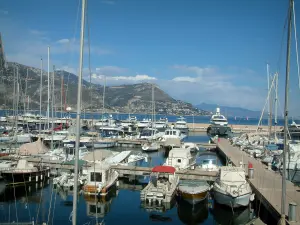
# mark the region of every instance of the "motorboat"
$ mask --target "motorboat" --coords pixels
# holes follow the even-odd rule
[[[179,178],[176,173],[175,174],[176,170],[174,167],[168,166],[157,166],[153,168],[150,176],[150,180],[146,187],[140,192],[140,197],[142,202],[149,205],[160,205],[167,202],[171,202],[174,198],[177,186],[178,186],[179,182]]]
[[[35,166],[31,163],[29,162],[25,159],[20,159],[18,162],[16,167],[12,167],[1,172],[1,175],[7,183],[7,185],[14,185],[22,183],[37,183],[49,178],[50,174],[50,167],[39,165],[41,166]]]
[[[172,128],[168,129],[166,129],[163,136],[162,137],[162,141],[166,140],[167,139],[175,139],[173,138],[177,139],[182,140],[187,137],[186,136],[186,135],[181,132],[181,130]]]
[[[188,133],[188,126],[186,120],[186,118],[185,118],[181,116],[181,117],[178,118],[175,124],[174,128],[177,129],[181,130],[182,133]]]
[[[220,109],[218,106],[216,109],[216,113],[212,115],[211,120],[210,118],[210,122],[212,125],[227,126],[228,124],[228,122],[226,117],[220,113]]]
[[[111,168],[111,164],[103,163],[94,163],[87,171],[88,176],[87,177],[87,181],[83,188],[84,194],[87,195],[95,195],[99,196],[106,195],[111,191],[116,184],[117,183],[118,175],[117,171],[116,171]]]
[[[153,127],[157,129],[164,129],[168,127],[168,119],[166,118],[160,118],[159,120],[154,123]]]
[[[149,119],[145,119],[145,117],[142,121],[138,121],[137,126],[139,129],[143,129],[151,126],[151,120]]]
[[[197,163],[199,168],[208,171],[219,171],[220,166],[220,162],[217,155],[214,153],[206,152],[204,152],[198,155]]]
[[[179,198],[184,200],[190,203],[191,204],[196,204],[206,199],[209,191],[210,190],[210,186],[206,181],[188,180],[181,180],[179,183],[177,190],[177,195]]]
[[[158,130],[159,129],[151,128],[144,128],[141,132],[139,138],[139,139],[143,139],[150,140],[157,139],[163,136],[163,133]]]
[[[186,149],[190,151],[190,152],[194,152],[199,151],[199,146],[198,148],[197,144],[190,142],[187,142],[183,143],[181,147]]]
[[[143,144],[142,146],[142,150],[146,152],[158,151],[160,148],[161,147],[160,144],[155,141],[150,142],[150,141],[148,142]]]
[[[174,148],[170,150],[168,157],[166,160],[166,163],[163,165],[170,166],[171,166],[177,169],[175,170],[182,170],[187,169],[196,164],[196,158],[193,156],[192,156],[190,151],[183,148]]]
[[[252,190],[249,183],[247,182],[244,168],[238,167],[226,166],[222,166],[219,171],[218,176],[213,186],[213,192],[215,201],[219,204],[228,206],[233,208],[242,207],[248,206],[250,202],[250,199],[253,200]]]

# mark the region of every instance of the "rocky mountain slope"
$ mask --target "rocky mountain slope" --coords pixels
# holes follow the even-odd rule
[[[29,97],[29,109],[39,109],[40,87],[40,79],[41,69],[26,66],[18,63],[9,62],[6,70],[1,74],[0,87],[0,104],[1,108],[12,108],[14,100],[17,101],[17,95],[14,95],[14,89],[16,94],[17,92],[19,83],[19,109],[27,108]],[[116,112],[125,113],[129,112],[134,113],[152,113],[152,84],[146,83],[139,83],[139,84],[112,86],[107,86],[105,90],[105,112]],[[61,97],[63,100],[63,107],[68,106],[75,110],[77,102],[77,76],[71,73],[64,71],[56,71],[54,77],[54,105],[58,111],[61,107]],[[175,100],[157,86],[155,85],[154,89],[156,113],[166,114],[189,115],[193,114],[196,115],[206,114],[206,112],[195,108],[190,104],[179,100]],[[96,84],[91,84],[87,81],[83,79],[82,96],[82,108],[88,111],[95,111],[102,112],[103,100],[103,86]],[[47,107],[48,79],[47,73],[43,71],[42,108],[44,111]],[[52,81],[53,73],[50,73],[50,83],[52,88]],[[62,89],[62,76],[64,80],[64,84]],[[61,95],[63,88],[63,98]]]

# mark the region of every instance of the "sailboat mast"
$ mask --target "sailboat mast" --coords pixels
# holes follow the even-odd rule
[[[28,69],[27,67],[27,71],[25,83],[25,94],[24,98],[25,96],[24,103],[24,113],[26,113],[28,109],[28,107],[26,111],[26,98],[28,103],[28,100],[29,102],[27,94],[28,82]]]
[[[50,48],[48,45],[48,93],[47,108],[47,126],[49,127],[47,127],[49,130],[50,118],[49,120],[50,112]]]
[[[275,76],[275,112],[274,125],[275,141],[277,138],[276,131],[277,127],[277,123],[278,111],[278,73],[276,73]]]
[[[288,27],[287,42],[286,63],[286,70],[285,91],[285,95],[284,116],[284,144],[283,159],[283,163],[282,184],[282,189],[281,210],[281,219],[284,220],[285,218],[286,195],[286,154],[288,151],[288,102],[289,94],[288,96],[289,86],[290,66],[290,56],[291,40],[292,20],[291,22],[292,16],[292,14],[293,0],[289,0],[288,21]]]
[[[106,77],[104,74],[104,81],[103,94],[103,98],[102,113],[102,120],[104,115],[105,114],[104,109],[105,111],[105,96],[106,82]]]
[[[43,68],[43,60],[41,57],[41,67],[40,82],[40,101],[39,112],[40,116],[39,125],[39,136],[41,133],[41,123],[42,107],[42,86],[43,88],[42,84]]]
[[[54,117],[55,119],[54,110],[54,103],[55,105],[54,100],[55,100],[54,95],[54,87],[55,71],[55,66],[53,65],[52,83],[52,87],[51,102],[51,115],[52,119],[51,123],[52,121],[51,128],[52,126],[51,131],[51,150],[53,150],[54,149],[53,142],[54,125]]]
[[[78,83],[77,104],[76,126],[76,135],[75,156],[75,164],[74,179],[75,183],[77,182],[78,178],[78,165],[79,153],[80,133],[80,126],[81,106],[81,99],[82,78],[83,58],[84,38],[85,17],[85,6],[86,0],[82,0],[82,8],[81,25],[80,46],[80,51],[79,68]],[[78,190],[78,186],[74,184],[73,201],[73,209],[72,224],[75,225],[77,224],[77,206]]]
[[[61,120],[63,117],[63,92],[64,78],[65,77],[61,76]]]
[[[270,87],[270,76],[269,69],[269,65],[267,62],[267,72],[268,88],[269,96],[268,101],[269,105],[268,114],[268,138],[270,142],[271,137],[272,127],[272,93],[270,89],[272,89],[272,87]]]

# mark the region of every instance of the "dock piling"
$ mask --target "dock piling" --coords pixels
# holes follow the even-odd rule
[[[297,203],[295,202],[290,202],[289,205],[288,212],[288,216],[289,222],[296,222],[296,211]]]

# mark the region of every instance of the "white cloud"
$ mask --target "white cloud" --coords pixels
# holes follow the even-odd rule
[[[213,67],[204,67],[204,68],[196,66],[179,65],[175,65],[171,67],[174,69],[181,70],[181,71],[194,73],[198,75],[202,75],[211,73],[215,71],[217,69]]]
[[[66,39],[61,39],[57,41],[56,42],[56,43],[61,44],[66,44],[70,42],[70,40],[65,38]]]
[[[162,89],[166,90],[170,95],[176,98],[188,101],[194,104],[198,104],[202,102],[207,102],[224,105],[233,106],[237,106],[255,109],[261,109],[263,106],[266,94],[265,90],[256,87],[244,81],[249,73],[250,70],[253,74],[254,71],[247,69],[239,69],[238,74],[223,69],[221,72],[219,68],[210,66],[208,67],[191,66],[183,65],[176,65],[172,67],[177,76],[170,80],[166,80],[159,83]]]
[[[111,82],[115,84],[115,81],[120,82],[128,83],[132,82],[133,83],[147,81],[154,81],[158,79],[156,77],[152,77],[148,75],[144,74],[138,74],[135,76],[107,76],[102,74],[98,74],[94,73],[92,76],[92,78],[96,79],[101,80],[103,81],[105,76],[106,81],[113,81]]]
[[[186,77],[176,77],[172,79],[172,81],[181,82],[192,82],[193,83],[197,81],[197,78],[195,78],[188,76],[184,76]]]

